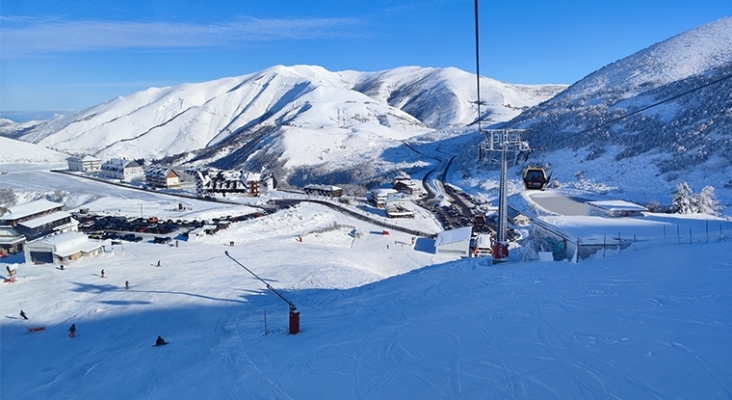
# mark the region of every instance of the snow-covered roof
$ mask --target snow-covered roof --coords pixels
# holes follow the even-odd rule
[[[646,207],[622,200],[608,200],[606,201],[590,201],[586,203],[588,204],[605,210],[612,211],[649,211]]]
[[[61,257],[65,257],[76,253],[80,251],[87,252],[91,252],[101,248],[101,243],[95,240],[91,240],[84,234],[80,232],[68,232],[60,234],[49,236],[41,240],[55,248],[54,254]]]
[[[620,236],[625,239],[632,238],[636,240],[655,240],[663,238],[676,237],[678,232],[688,238],[690,233],[698,238],[705,237],[706,230],[725,231],[732,230],[732,222],[712,216],[701,214],[692,216],[687,215],[646,213],[642,216],[631,218],[608,218],[596,216],[541,216],[536,219],[542,221],[567,234],[580,239],[584,243],[597,242],[601,243],[606,239]]]
[[[373,197],[387,197],[392,194],[398,193],[398,191],[394,189],[388,188],[379,188],[371,191]]]
[[[72,156],[67,158],[67,160],[72,160],[86,162],[100,162],[102,161],[98,158],[90,155],[87,155],[83,156]]]
[[[468,241],[470,240],[472,233],[472,227],[463,227],[457,229],[449,230],[438,233],[436,238],[435,245],[436,246],[459,242]]]
[[[54,209],[54,208],[63,207],[63,204],[53,202],[43,199],[38,200],[23,204],[14,206],[8,208],[8,212],[0,218],[3,220],[15,220]]]
[[[103,168],[109,170],[123,170],[127,168],[142,168],[138,163],[132,160],[114,158],[109,160],[103,164]]]
[[[19,225],[32,229],[66,218],[71,217],[70,213],[63,211],[58,211],[53,213],[45,215],[41,217],[32,219],[21,223]]]
[[[309,190],[307,189],[316,190],[327,190],[325,191],[332,190],[342,190],[342,188],[337,186],[332,185],[314,184],[309,184],[304,187],[304,189]]]
[[[19,243],[25,241],[25,236],[21,234],[13,228],[9,227],[0,227],[0,243],[7,244],[12,244]]]

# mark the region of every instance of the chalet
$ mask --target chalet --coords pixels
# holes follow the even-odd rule
[[[26,262],[41,263],[49,263],[75,260],[85,256],[100,254],[102,251],[102,246],[99,241],[91,240],[85,234],[78,232],[67,232],[61,234],[48,236],[38,240],[26,243],[24,249]]]
[[[422,193],[422,189],[421,185],[418,181],[408,180],[399,180],[393,185],[393,189],[399,192],[409,196],[420,196]]]
[[[145,170],[145,180],[148,185],[161,188],[176,188],[180,187],[180,176],[173,169],[160,167],[150,167]]]
[[[74,156],[67,158],[68,168],[69,171],[76,171],[88,173],[100,172],[102,163],[101,160],[95,157],[87,155],[88,156]]]
[[[463,257],[468,257],[470,249],[470,242],[472,234],[472,227],[463,227],[457,229],[449,230],[438,233],[435,243],[435,253],[440,254],[457,255]]]
[[[410,176],[406,173],[405,172],[401,172],[393,179],[392,184],[392,186],[396,186],[400,182],[404,183],[411,182],[412,180]]]
[[[143,180],[145,176],[143,167],[134,161],[125,159],[111,159],[101,165],[101,171],[106,177],[119,180],[125,182],[129,182]]]
[[[516,226],[526,226],[530,225],[531,221],[529,217],[510,207],[509,207],[507,211],[507,217],[510,223]]]
[[[316,195],[320,196],[337,198],[342,196],[342,188],[335,186],[331,185],[309,184],[303,188],[306,194],[311,195]]]

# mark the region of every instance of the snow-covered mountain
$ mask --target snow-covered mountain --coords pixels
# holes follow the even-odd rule
[[[39,121],[37,120],[19,123],[7,118],[0,118],[0,136],[11,137],[13,138],[21,136],[31,131],[46,121]]]
[[[54,164],[65,163],[68,156],[62,153],[38,145],[0,136],[0,164],[23,164],[27,163],[38,164]]]
[[[732,17],[728,17],[691,30],[649,47],[592,73],[552,99],[523,113],[508,123],[507,127],[531,129],[527,136],[533,147],[548,152],[569,148],[576,151],[574,163],[600,159],[613,170],[619,169],[618,165],[640,160],[651,163],[656,169],[653,175],[663,175],[664,179],[672,181],[693,170],[703,168],[713,173],[732,170],[732,95]],[[725,181],[732,185],[732,180],[728,176]]]
[[[226,158],[220,163],[240,165],[246,161],[252,164],[264,165],[276,160],[289,170],[303,165],[342,164],[349,169],[377,156],[386,149],[400,145],[401,141],[437,129],[465,125],[476,119],[477,113],[472,102],[476,99],[475,76],[453,68],[442,69],[407,67],[378,72],[331,72],[316,66],[276,66],[256,73],[207,82],[149,89],[118,98],[64,118],[57,118],[24,135],[21,139],[61,151],[88,153],[103,158],[115,156],[158,158],[193,152],[198,154],[185,156],[177,161],[197,160],[208,163]],[[485,100],[484,118],[495,122],[506,121],[518,115],[522,110],[552,97],[567,87],[563,85],[511,85],[483,77],[481,99]]]

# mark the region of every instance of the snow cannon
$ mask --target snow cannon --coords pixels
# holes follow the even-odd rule
[[[238,261],[231,256],[226,250],[225,255],[252,275],[257,279],[264,283],[269,290],[279,297],[288,304],[289,308],[289,334],[295,334],[299,333],[300,327],[299,312],[294,304],[271,286],[268,282],[258,276]]]

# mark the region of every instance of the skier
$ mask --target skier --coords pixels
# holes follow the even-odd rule
[[[75,337],[76,330],[75,323],[74,324],[73,323],[69,329],[69,337],[73,338],[74,337]]]
[[[158,336],[156,340],[156,342],[155,346],[162,346],[167,344],[161,336]]]
[[[28,318],[22,309],[20,312],[20,316],[24,318],[26,320],[28,320]]]
[[[102,269],[101,272],[101,278],[104,278],[104,269]]]
[[[157,267],[160,267],[161,266],[161,262],[162,261],[158,260],[157,265]]]
[[[126,279],[125,284],[125,288],[128,289],[129,289],[129,283]]]
[[[64,270],[64,266],[62,263],[60,266],[60,270]]]

